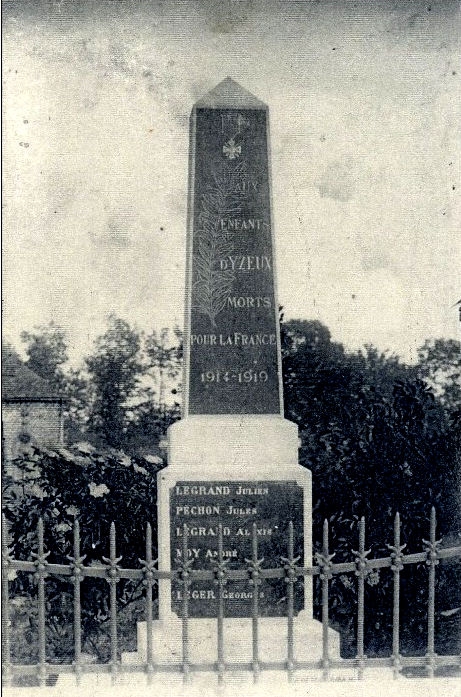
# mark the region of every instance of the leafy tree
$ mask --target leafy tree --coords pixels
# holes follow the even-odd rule
[[[67,359],[67,345],[65,332],[53,323],[35,328],[34,332],[22,332],[22,338],[27,346],[27,366],[46,379],[64,399],[65,442],[77,442],[85,438],[96,445],[120,447],[133,453],[151,452],[155,445],[164,438],[168,426],[179,417],[180,407],[177,397],[180,387],[178,379],[182,366],[182,336],[179,328],[154,330],[146,337],[131,327],[129,323],[111,315],[106,331],[96,339],[94,352],[84,359],[84,367],[63,369]]]
[[[145,363],[145,380],[137,392],[137,402],[131,411],[131,419],[127,427],[124,442],[124,448],[129,452],[141,454],[147,452],[161,454],[160,444],[165,438],[168,427],[180,417],[180,404],[177,400],[177,396],[180,389],[178,379],[182,366],[182,334],[176,326],[171,337],[170,331],[164,327],[160,332],[153,331],[146,338],[144,343]],[[151,379],[150,385],[146,379]]]
[[[106,332],[96,340],[95,353],[85,359],[92,393],[89,417],[92,432],[108,446],[121,447],[129,419],[130,399],[134,397],[141,378],[144,373],[144,366],[141,354],[141,340],[139,332],[131,328],[127,322],[112,315],[109,319],[109,326]]]
[[[88,436],[88,431],[91,427],[90,420],[90,407],[91,391],[88,378],[81,369],[70,368],[65,375],[65,380],[63,390],[63,396],[65,401],[64,416],[65,443],[74,443],[80,441]]]
[[[26,343],[26,351],[28,358],[26,365],[29,368],[41,377],[45,379],[58,391],[62,391],[64,387],[65,379],[62,367],[68,359],[66,334],[64,330],[51,321],[49,324],[36,327],[33,332],[22,331],[21,336],[22,341]]]
[[[68,356],[67,339],[65,331],[52,322],[48,324],[36,327],[33,332],[22,332],[21,337],[26,344],[26,351],[28,358],[26,365],[37,374],[48,381],[50,385],[64,399],[64,416],[65,438],[67,442],[73,442],[81,438],[88,420],[88,395],[89,389],[88,384],[81,370],[72,368],[64,369]]]
[[[427,340],[418,352],[419,363],[418,368],[418,374],[433,390],[445,407],[453,413],[461,408],[461,342],[450,339]]]
[[[149,399],[149,393],[146,389],[144,393],[145,400],[136,406],[133,412],[133,417],[127,426],[124,438],[124,449],[128,452],[132,454],[142,455],[146,453],[154,453],[160,456],[162,455],[162,446],[166,436],[167,430],[174,422],[180,418],[180,409],[179,404],[175,402],[173,405],[165,405],[160,409],[154,399]]]
[[[145,343],[145,349],[148,365],[147,372],[152,376],[157,387],[157,397],[158,405],[161,410],[167,409],[166,395],[168,388],[171,394],[176,395],[178,392],[177,378],[182,368],[182,333],[178,327],[173,328],[173,339],[171,339],[169,328],[163,328],[158,332],[153,330],[151,334],[147,336]]]
[[[456,529],[459,513],[457,493],[459,467],[453,459],[449,422],[445,411],[428,386],[418,378],[417,369],[401,364],[396,357],[380,354],[372,346],[359,353],[346,353],[341,345],[331,341],[329,331],[318,322],[291,321],[283,325],[283,363],[286,417],[298,424],[302,441],[299,461],[313,472],[314,542],[319,550],[324,518],[330,520],[332,548],[336,553],[336,560],[351,559],[351,549],[357,549],[357,526],[362,515],[367,520],[367,546],[374,554],[388,556],[386,542],[392,543],[393,518],[398,509],[402,517],[402,538],[409,550],[420,550],[423,536],[427,536],[428,516],[432,504],[438,508],[440,535]],[[370,625],[390,638],[391,578],[375,573],[368,580]],[[332,580],[332,617],[354,637],[355,584],[347,575]],[[418,635],[418,627],[423,626],[425,607],[418,595],[422,576],[407,584],[408,603],[403,610],[404,620],[410,627],[407,641]],[[373,639],[372,631],[367,638],[370,651]]]

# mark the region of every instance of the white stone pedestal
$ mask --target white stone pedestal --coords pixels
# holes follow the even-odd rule
[[[153,642],[154,664],[177,664],[180,668],[182,660],[182,622],[174,616],[166,622],[162,621],[154,621],[153,634]],[[189,619],[188,638],[188,661],[193,664],[217,662],[217,619]],[[253,659],[252,654],[252,620],[248,618],[224,618],[224,663],[251,663]],[[259,656],[260,662],[283,662],[287,660],[287,618],[272,617],[259,619],[258,636]],[[294,620],[294,660],[299,662],[320,660],[322,652],[322,630],[321,623],[312,619],[303,610]],[[134,654],[125,654],[124,662],[147,662],[146,622],[139,622],[138,627],[138,651]],[[329,629],[329,651],[331,658],[339,658],[340,640],[338,632]]]
[[[189,417],[174,424],[168,431],[168,466],[158,474],[158,521],[159,571],[171,571],[170,510],[170,492],[177,482],[214,481],[296,482],[303,489],[304,564],[308,566],[312,557],[312,517],[311,472],[298,464],[298,435],[296,425],[278,416],[207,416]],[[171,581],[162,579],[159,583],[159,620],[154,623],[153,650],[155,663],[180,663],[182,656],[181,620],[171,609]],[[319,660],[322,654],[322,639],[321,624],[312,618],[312,579],[306,576],[304,584],[304,609],[294,619],[294,655],[296,660]],[[224,653],[226,662],[249,662],[252,658],[252,618],[225,617],[224,622]],[[189,662],[208,663],[217,660],[217,619],[189,618]],[[287,617],[260,617],[259,622],[259,652],[261,661],[284,661],[287,657]],[[146,624],[141,622],[138,627],[138,650],[136,654],[124,655],[124,661],[146,661]],[[330,657],[339,657],[339,635],[330,629]]]
[[[304,559],[311,559],[312,554],[311,541],[311,472],[298,465],[298,437],[296,425],[278,416],[191,416],[174,424],[168,431],[168,467],[158,474],[158,522],[159,570],[170,571],[170,490],[179,481],[258,481],[294,481],[302,487],[304,495]],[[171,618],[171,583],[161,580],[159,586],[159,618],[166,620]],[[305,609],[312,615],[312,579],[305,579]]]

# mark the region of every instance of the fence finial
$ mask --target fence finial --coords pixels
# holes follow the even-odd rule
[[[435,507],[433,506],[431,507],[430,522],[430,536],[431,542],[435,542],[436,530],[436,526],[437,524]]]
[[[328,546],[329,548],[329,526],[328,519],[326,518],[324,519],[323,528],[323,554],[326,555],[329,553]]]
[[[151,560],[152,562],[152,530],[151,525],[148,521],[146,527],[146,561],[150,562]]]
[[[112,522],[110,528],[110,555],[111,559],[114,559],[116,555],[116,531],[115,524],[116,523]]]

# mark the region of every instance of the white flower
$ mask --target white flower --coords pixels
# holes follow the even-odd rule
[[[148,454],[144,456],[144,460],[151,464],[163,464],[163,459],[160,457],[153,455]]]
[[[56,526],[56,530],[59,532],[64,532],[64,533],[72,529],[70,525],[67,523],[61,523]]]
[[[78,449],[80,452],[85,454],[89,454],[95,451],[95,449],[90,443],[86,442],[79,442],[74,444],[74,448]]]
[[[379,572],[380,571],[376,570],[369,573],[366,579],[367,583],[371,586],[377,585],[379,583],[380,577]]]
[[[56,449],[59,454],[67,461],[71,461],[72,463],[74,456],[74,454],[66,448],[64,447],[60,447]]]
[[[27,599],[23,596],[17,596],[11,600],[10,601],[10,605],[12,605],[19,608],[24,606],[25,604],[26,606]]]
[[[42,499],[48,497],[48,494],[36,484],[34,484],[30,489],[30,491],[31,495],[36,496],[36,497]]]
[[[88,460],[86,457],[79,455],[75,455],[73,460],[74,464],[81,466],[85,468],[88,466]]]
[[[77,516],[79,513],[80,512],[78,508],[72,505],[66,509],[66,513],[71,516]]]
[[[351,579],[346,575],[341,575],[340,577],[340,581],[341,581],[345,588],[351,588],[353,585],[353,583]]]
[[[137,465],[138,464],[134,463],[133,464],[134,471],[145,475],[148,475],[148,473],[146,469],[142,467]]]
[[[110,490],[104,483],[102,484],[97,485],[94,481],[89,484],[90,495],[96,498],[97,498],[101,497],[110,492]]]

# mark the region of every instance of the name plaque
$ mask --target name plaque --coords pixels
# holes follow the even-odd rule
[[[221,522],[223,529],[223,557],[227,562],[227,569],[247,569],[249,564],[244,560],[252,558],[252,525],[256,523],[259,559],[263,558],[262,568],[283,567],[282,558],[288,555],[288,522],[293,521],[294,533],[294,557],[299,556],[298,565],[303,566],[303,489],[295,481],[179,481],[170,490],[170,519],[171,569],[177,568],[183,554],[183,531],[186,524],[188,539],[188,557],[192,562],[191,569],[202,570],[213,569],[218,560],[218,527]],[[260,616],[287,617],[287,585],[284,578],[276,579],[263,579],[258,587]],[[216,617],[218,610],[218,588],[213,580],[193,581],[189,587],[188,610],[190,617]],[[228,617],[251,617],[254,589],[247,580],[228,580],[224,588],[224,615]],[[172,580],[171,608],[176,614],[181,615],[183,592],[181,581]],[[304,590],[302,579],[294,583],[294,614],[304,608]]]
[[[274,286],[274,260],[272,242],[267,137],[267,109],[235,109],[195,108],[195,145],[190,287],[190,332],[187,339],[189,414],[280,414],[278,318]]]

